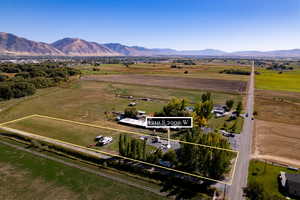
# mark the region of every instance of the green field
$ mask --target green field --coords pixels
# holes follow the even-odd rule
[[[232,127],[235,124],[233,123],[237,123],[236,125],[236,129],[235,133],[239,133],[241,132],[243,127],[243,123],[244,119],[241,117],[239,117],[235,120],[229,120],[229,117],[225,116],[227,117],[217,118],[213,118],[209,120],[208,126],[214,129],[219,129],[223,128],[224,122],[226,122],[228,128]]]
[[[82,70],[83,74],[86,75],[96,74],[100,75],[117,74],[144,74],[166,76],[174,76],[174,77],[178,76],[198,78],[222,79],[227,80],[238,80],[247,81],[250,76],[238,75],[224,74],[218,73],[225,69],[235,69],[250,70],[249,66],[230,65],[212,64],[203,64],[191,65],[175,64],[182,68],[171,68],[172,63],[149,64],[143,63],[137,63],[139,64],[134,64],[127,67],[121,64],[103,64],[97,67],[93,66],[78,66],[77,68]],[[98,71],[93,71],[94,67],[100,70]],[[183,73],[188,70],[188,74]]]
[[[109,136],[113,137],[113,143],[106,145],[102,147],[94,147],[100,150],[118,151],[118,140],[120,132],[104,129],[75,124],[56,120],[38,117],[28,118],[23,120],[12,123],[7,125],[9,127],[21,130],[46,137],[47,137],[64,141],[82,146],[86,146],[90,144],[95,144],[94,138],[99,135],[105,136]]]
[[[100,82],[88,81],[74,81],[65,87],[57,88],[51,88],[40,90],[34,96],[23,98],[0,102],[0,109],[4,109],[0,114],[0,122],[10,121],[11,120],[33,114],[38,114],[84,122],[105,124],[113,127],[117,126],[116,122],[108,120],[104,112],[119,111],[123,111],[132,100],[124,98],[117,97],[116,94],[132,95],[135,96],[153,98],[159,98],[159,100],[147,101],[137,101],[137,109],[144,110],[149,113],[153,113],[161,110],[163,106],[173,97],[184,98],[191,101],[199,101],[203,92],[191,90],[173,89],[150,87],[131,85],[113,84]],[[243,98],[239,95],[237,95],[222,93],[211,93],[215,103],[220,104],[224,104],[227,99],[233,99],[237,102]]]
[[[283,171],[289,173],[296,173],[295,171],[289,170],[288,169],[284,167],[274,166],[260,161],[252,160],[251,161],[249,167],[249,171],[248,182],[255,181],[259,182],[259,183],[263,184],[264,189],[268,194],[273,195],[277,195],[283,197],[285,197],[279,192],[278,187],[278,183],[277,178],[280,173],[280,171]]]
[[[278,71],[268,70],[264,69],[260,69],[258,70],[261,74],[255,76],[255,80],[256,88],[259,89],[268,90],[283,91],[300,92],[300,70],[299,68],[295,68],[295,70],[291,71],[284,72],[281,74],[278,73]]]
[[[110,136],[113,138],[113,142],[109,144],[102,146],[97,146],[92,148],[111,153],[118,154],[119,152],[119,135],[125,133],[120,131],[110,130],[103,128],[92,127],[78,124],[40,117],[33,117],[25,119],[19,121],[8,124],[6,126],[27,132],[63,141],[82,146],[87,146],[91,144],[97,144],[94,140],[96,136],[100,135],[105,136]],[[154,147],[147,145],[148,151],[153,150]],[[129,134],[132,137],[139,138],[140,135]]]
[[[126,185],[86,172],[46,159],[0,144],[0,175],[1,179],[0,186],[0,199],[18,199],[22,200],[41,199],[101,199],[122,200],[129,199],[138,200],[143,199],[147,200],[158,199],[164,199],[164,198],[149,192]]]

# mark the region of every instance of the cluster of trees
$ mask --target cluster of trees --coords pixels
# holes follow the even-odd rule
[[[156,164],[158,164],[160,160],[169,161],[174,168],[180,170],[201,175],[217,179],[222,179],[225,173],[226,173],[230,170],[231,160],[235,154],[232,152],[199,146],[192,144],[183,143],[177,151],[171,149],[164,154],[160,149],[153,150],[147,153],[146,140],[142,140],[136,139],[124,134],[119,137],[119,153],[123,156]],[[230,149],[230,145],[227,139],[218,134],[213,133],[203,134],[200,128],[194,128],[185,131],[183,138],[184,141],[198,144],[202,144],[212,146],[223,148]]]
[[[236,110],[237,117],[239,117],[242,112],[243,108],[242,102],[240,100],[237,105]]]
[[[190,116],[190,114],[186,109],[187,103],[188,102],[184,99],[173,98],[167,105],[163,107],[162,111],[158,112],[157,111],[154,115],[158,117],[186,117]]]
[[[0,100],[8,100],[12,98],[17,98],[31,95],[35,93],[36,89],[56,86],[58,84],[63,81],[67,81],[70,76],[81,74],[79,70],[67,67],[61,67],[51,63],[31,64],[22,64],[4,63],[0,64],[0,73],[13,73],[11,78],[5,75],[0,75]]]
[[[119,137],[119,151],[120,155],[138,160],[144,161],[155,164],[158,164],[160,159],[162,159],[164,155],[161,149],[157,149],[150,152],[147,151],[146,139],[142,140],[131,137],[126,134],[121,134]]]
[[[0,83],[0,100],[8,100],[12,98],[18,98],[26,96],[32,95],[35,93],[36,89],[33,84],[26,82],[14,82],[8,81],[10,82],[6,82]]]
[[[243,70],[237,69],[223,69],[225,70],[221,70],[219,73],[231,74],[244,75],[250,75],[251,73],[251,72]]]
[[[138,113],[136,108],[134,107],[127,107],[126,109],[125,107],[124,116],[126,117],[135,119],[136,118]]]
[[[120,134],[119,139],[119,151],[120,155],[131,158],[141,160],[146,160],[146,140],[141,140],[134,138],[131,137],[126,134]]]
[[[180,59],[172,61],[175,63],[181,63],[185,65],[196,65],[196,63],[192,60],[185,60]]]
[[[239,117],[242,112],[243,106],[241,101],[240,100],[237,104],[236,109],[236,111],[235,111],[238,117]],[[225,104],[226,104],[226,107],[227,111],[233,110],[232,109],[234,106],[234,102],[235,104],[234,100],[230,99],[231,100],[227,100]]]
[[[176,64],[172,64],[171,67],[171,68],[175,68],[180,69],[183,67],[181,66],[177,66]]]
[[[234,102],[234,100],[230,99],[231,100],[227,100],[225,104],[226,104],[227,111],[229,111],[233,108]]]
[[[198,126],[206,125],[208,121],[208,119],[210,119],[212,115],[211,113],[213,108],[213,103],[210,91],[206,93],[204,93],[201,97],[201,102],[196,103],[195,106],[193,114],[186,110],[187,105],[188,103],[186,99],[184,99],[172,98],[170,102],[166,105],[163,108],[160,112],[157,112],[153,115],[160,117],[187,117],[192,116],[194,117],[194,121]]]
[[[203,176],[210,177],[216,179],[222,179],[225,173],[226,173],[230,170],[231,160],[234,155],[234,153],[227,151],[210,148],[194,145],[183,143],[178,153],[178,163],[177,168],[185,171],[189,171]],[[230,149],[230,145],[227,139],[223,137],[219,134],[211,133],[207,134],[203,134],[200,128],[195,128],[187,130],[184,136],[184,140],[192,143],[201,144],[218,147],[228,149]]]
[[[208,120],[212,117],[213,104],[212,97],[210,92],[208,92],[201,95],[201,102],[199,102],[195,104],[194,112],[192,114],[195,125],[200,127],[208,124]]]
[[[273,65],[266,68],[266,69],[271,70],[283,71],[284,70],[293,70],[294,68],[290,66],[287,66],[283,64],[278,64],[277,63],[273,64]]]

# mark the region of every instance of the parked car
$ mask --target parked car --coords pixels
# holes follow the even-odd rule
[[[101,146],[111,143],[113,139],[112,137],[102,136],[97,136],[95,140],[98,139],[97,141],[98,141],[96,145],[99,146]]]
[[[221,132],[223,136],[228,137],[234,137],[236,136],[232,133],[228,132],[224,130],[220,130],[220,132]]]

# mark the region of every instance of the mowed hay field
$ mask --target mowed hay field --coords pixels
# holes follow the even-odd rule
[[[292,165],[300,166],[299,147],[300,140],[299,136],[300,130],[300,93],[295,92],[260,90],[256,90],[255,99],[255,109],[258,113],[257,119],[255,125],[256,127],[254,143],[254,155],[255,157]]]
[[[231,80],[211,79],[194,78],[186,77],[172,77],[164,76],[142,75],[133,74],[129,75],[107,75],[103,76],[95,75],[91,75],[82,77],[83,80],[101,81],[110,82],[115,82],[119,83],[132,84],[163,87],[170,88],[192,89],[197,90],[219,91],[223,92],[240,93],[244,92],[246,88],[246,82],[242,81]]]
[[[258,134],[255,135],[255,145],[256,152],[254,152],[255,158],[266,159],[272,161],[279,161],[284,164],[292,165],[300,167],[300,136],[299,132],[300,130],[300,126],[286,124],[284,123],[278,123],[267,121],[257,120],[256,123],[256,130],[255,130]]]
[[[81,125],[69,122],[62,121],[40,117],[32,117],[8,124],[5,126],[12,128],[20,130],[38,135],[55,139],[82,146],[86,146],[90,144],[95,144],[94,138],[99,135],[105,136],[109,136],[113,137],[113,142],[109,144],[102,147],[95,147],[96,149],[101,150],[118,152],[118,143],[119,135],[121,132],[105,129]]]
[[[165,199],[165,198],[146,191],[142,190],[123,184],[74,168],[65,165],[54,161],[43,158],[0,144],[0,175],[1,179],[0,184],[0,199],[28,200],[37,199],[49,200],[56,199],[74,200],[95,199],[122,200],[132,199],[137,200],[143,199],[148,200],[152,200]]]
[[[121,64],[103,64],[99,66],[78,66],[78,69],[81,69],[84,75],[107,75],[122,74],[126,75],[131,74],[139,74],[161,76],[184,77],[191,78],[214,79],[229,80],[233,80],[248,81],[249,77],[243,75],[221,74],[219,72],[225,69],[239,69],[243,70],[250,71],[250,66],[242,66],[235,64],[229,65],[225,65],[222,63],[196,63],[196,65],[186,65],[178,63],[150,63],[152,64],[144,63],[137,63],[139,64],[134,64],[127,67]],[[171,68],[171,65],[176,65],[178,68]],[[94,68],[99,69],[94,72]],[[188,70],[187,74],[183,73]]]

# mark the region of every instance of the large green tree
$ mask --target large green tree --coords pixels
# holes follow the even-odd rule
[[[240,102],[242,101],[238,102],[236,109],[237,116],[239,117],[242,112],[243,108],[242,102]]]
[[[230,169],[231,160],[234,155],[232,152],[205,147],[192,144],[182,144],[179,150],[178,161],[178,168],[182,170],[191,172],[202,175],[208,177],[218,179],[222,179],[225,173],[227,173]],[[202,133],[201,128],[194,128],[185,132],[184,140],[188,142],[223,148],[230,149],[230,145],[227,139],[223,137],[219,134],[212,133],[206,134]]]
[[[229,111],[233,108],[234,102],[234,100],[230,99],[231,100],[227,100],[226,103],[227,110]]]
[[[173,98],[167,105],[163,107],[162,111],[155,113],[155,116],[166,117],[185,117],[190,115],[188,111],[185,110],[185,108],[187,105],[187,100],[183,99]]]

